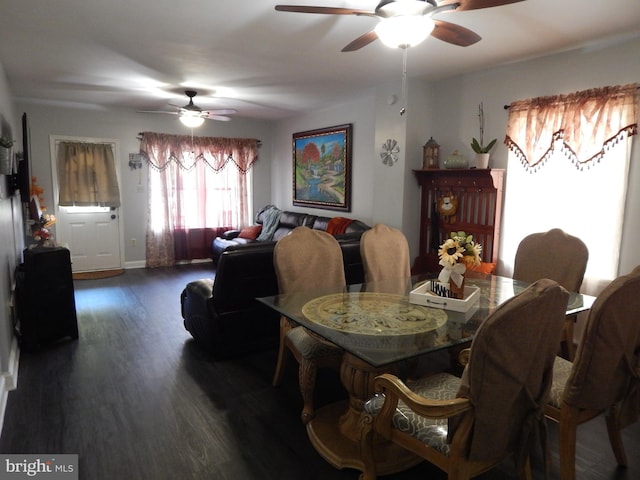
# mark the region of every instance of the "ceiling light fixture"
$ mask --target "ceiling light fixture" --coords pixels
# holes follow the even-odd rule
[[[429,16],[400,15],[382,19],[375,28],[378,38],[386,45],[392,48],[407,48],[415,46],[424,41],[431,33],[435,26],[434,22]]]
[[[205,118],[201,114],[200,112],[192,111],[183,111],[179,117],[181,122],[186,126],[191,128],[195,128],[201,126],[204,122]]]

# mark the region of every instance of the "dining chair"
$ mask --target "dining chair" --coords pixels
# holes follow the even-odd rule
[[[640,310],[640,265],[629,274],[618,277],[600,293],[592,306],[573,363],[558,356],[555,361],[550,400],[545,410],[547,417],[559,423],[559,441],[560,479],[571,480],[576,478],[575,460],[577,427],[605,412],[609,441],[617,462],[621,466],[627,466],[627,459],[621,435],[621,429],[637,420],[640,413],[640,322],[637,315]]]
[[[383,224],[377,224],[363,233],[360,240],[360,250],[364,272],[364,276],[368,291],[382,291],[386,293],[406,294],[410,279],[411,272],[409,246],[406,237],[401,231]]]
[[[582,240],[577,237],[570,235],[557,227],[546,232],[533,233],[525,237],[520,243],[515,254],[513,278],[531,283],[542,278],[548,278],[554,280],[570,292],[579,292],[584,276],[588,259],[588,249]],[[574,335],[575,316],[570,316],[566,318],[563,335],[561,341],[561,350],[566,359],[572,360],[575,354]]]
[[[346,287],[342,251],[336,239],[326,232],[305,227],[297,227],[288,235],[278,240],[274,248],[274,264],[280,294],[287,294],[302,291],[309,291],[338,286]],[[283,315],[280,320],[280,341],[277,362],[273,382],[274,387],[280,385],[291,355],[295,358],[299,365],[299,385],[304,404],[301,416],[303,423],[308,423],[314,416],[314,394],[317,369],[324,367],[333,367],[339,370],[343,352],[335,345],[310,334],[304,327],[294,324]]]
[[[445,372],[405,382],[388,373],[375,378],[374,385],[377,395],[364,405],[369,417],[362,420],[362,425],[373,425],[365,429],[360,442],[365,458],[364,480],[376,479],[373,445],[375,433],[405,448],[428,461],[447,473],[449,479],[467,479],[489,470],[510,456],[514,456],[518,478],[530,478],[528,455],[538,430],[544,427],[544,407],[547,402],[552,379],[552,370],[562,329],[569,293],[553,280],[543,279],[534,283],[496,309],[479,327],[469,349],[464,352],[468,357],[461,379]]]

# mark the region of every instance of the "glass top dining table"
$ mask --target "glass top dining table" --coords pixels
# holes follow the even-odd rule
[[[304,327],[310,332],[339,346],[344,350],[374,367],[379,367],[435,351],[469,342],[480,325],[498,306],[526,288],[529,284],[506,277],[469,272],[465,277],[465,286],[479,288],[479,298],[465,311],[456,311],[444,308],[436,308],[410,302],[409,292],[425,282],[430,281],[431,277],[423,276],[354,285],[258,298],[257,300]],[[571,292],[567,307],[567,315],[575,314],[590,308],[596,297]]]

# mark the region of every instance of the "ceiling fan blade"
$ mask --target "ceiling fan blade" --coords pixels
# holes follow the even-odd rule
[[[453,11],[462,11],[489,8],[507,5],[520,2],[525,0],[442,0],[444,1],[438,2],[438,6],[448,5],[449,4],[459,3],[460,5]]]
[[[276,5],[274,10],[279,11],[302,13],[325,14],[342,15],[371,15],[376,13],[368,10],[362,10],[345,8],[331,7],[309,6],[281,5]]]
[[[165,111],[137,111],[137,113],[145,113],[162,114],[166,114],[177,115],[178,113],[179,112]]]
[[[176,114],[189,113],[193,112],[198,113],[202,111],[202,109],[197,106],[192,104],[182,105],[178,105],[170,103],[168,105],[176,108],[177,110]]]
[[[358,50],[363,47],[369,44],[378,39],[377,33],[373,30],[366,33],[357,38],[342,49],[342,52],[349,52]]]
[[[435,26],[431,34],[434,37],[445,42],[463,47],[472,45],[478,42],[481,38],[478,34],[466,28],[456,24],[439,20],[434,20]]]
[[[234,109],[214,109],[212,110],[202,111],[202,114],[207,116],[214,115],[225,115],[234,114],[238,113],[238,111]]]
[[[231,119],[230,117],[219,115],[207,115],[209,116],[204,116],[204,118],[209,120],[224,121],[230,121]]]

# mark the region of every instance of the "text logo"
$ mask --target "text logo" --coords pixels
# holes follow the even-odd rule
[[[0,480],[42,479],[53,480],[78,480],[78,454],[29,455],[13,454],[11,455],[0,455]]]

